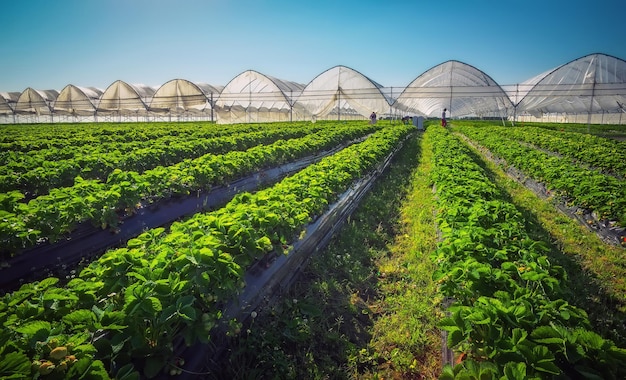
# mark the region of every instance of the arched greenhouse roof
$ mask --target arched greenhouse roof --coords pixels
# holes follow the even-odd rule
[[[353,114],[365,117],[369,116],[371,112],[382,113],[388,112],[390,108],[390,99],[382,92],[382,86],[359,72],[346,66],[335,66],[325,71],[309,82],[298,98],[296,104],[299,113],[304,113],[306,117],[322,118],[330,114],[342,114],[346,115]]]
[[[505,116],[507,112],[513,105],[505,91],[489,76],[479,69],[459,61],[451,60],[433,67],[419,76],[409,84],[396,100],[394,107],[404,112],[413,113],[430,117],[440,117],[444,108],[448,110],[450,116],[459,117],[477,116],[481,117],[492,116]]]
[[[216,109],[218,113],[218,122],[273,121],[285,120],[286,115],[290,114],[295,97],[299,95],[305,85],[294,82],[286,81],[263,74],[253,70],[247,70],[234,78],[223,88],[216,103]]]
[[[103,93],[101,89],[75,86],[70,84],[63,88],[54,102],[54,112],[57,113],[75,115],[93,115],[96,109],[96,103]]]
[[[99,113],[109,113],[113,112],[121,114],[129,114],[142,113],[147,110],[146,104],[156,91],[154,88],[140,84],[129,84],[121,80],[117,80],[108,87],[101,96],[97,109]]]
[[[174,79],[162,85],[154,94],[151,101],[150,106],[150,111],[177,113],[200,111],[211,107],[206,91],[214,91],[216,95],[220,93],[215,87],[208,85],[202,87],[187,80],[181,79]]]
[[[9,104],[9,100],[5,97],[3,93],[0,93],[0,114],[3,115],[13,114],[13,110]]]
[[[517,106],[517,113],[525,112],[535,115],[554,113],[575,114],[580,113],[625,112],[626,106],[626,61],[609,55],[596,53],[579,58],[533,78],[524,83],[527,92],[521,99]]]
[[[25,114],[48,115],[52,113],[51,105],[56,99],[59,94],[56,90],[36,90],[29,87],[22,92],[18,98],[14,111],[16,113],[21,114]]]

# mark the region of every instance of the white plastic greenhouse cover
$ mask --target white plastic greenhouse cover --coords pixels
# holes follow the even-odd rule
[[[438,65],[426,71],[411,82],[394,103],[394,107],[405,113],[412,113],[429,117],[440,117],[445,107],[448,117],[505,117],[513,105],[507,94],[493,79],[479,69],[462,62],[451,60]]]
[[[300,119],[309,119],[324,118],[329,115],[335,115],[339,118],[347,116],[354,116],[367,117],[373,112],[380,114],[390,111],[390,101],[382,91],[382,86],[355,70],[345,66],[336,66],[317,76],[306,86],[297,100],[295,108]]]
[[[65,87],[59,94],[54,103],[54,112],[56,113],[72,115],[93,115],[96,110],[96,104],[103,92],[104,91],[94,88],[79,87],[71,84]]]
[[[248,70],[233,78],[223,89],[216,103],[216,109],[218,116],[217,123],[256,122],[285,121],[291,120],[291,114],[294,98],[300,94],[305,85],[294,82],[286,81],[262,74],[253,70]]]
[[[13,109],[10,107],[9,102],[1,92],[0,95],[0,114],[4,115],[8,115],[13,113]]]
[[[55,100],[59,94],[56,90],[36,90],[29,87],[22,92],[19,97],[14,111],[19,114],[26,114],[47,115],[51,114],[51,105]]]
[[[188,112],[200,112],[213,106],[210,103],[211,97],[208,95],[213,94],[213,99],[217,99],[221,90],[219,88],[206,84],[196,84],[184,79],[175,79],[163,84],[154,94],[150,106],[150,110],[154,112],[167,112],[177,114]]]
[[[145,85],[137,84],[132,85],[119,80],[109,86],[101,96],[97,109],[99,113],[114,113],[130,115],[141,113],[145,113],[147,110],[146,104],[154,94],[157,91],[153,88]]]
[[[626,61],[618,58],[603,54],[591,54],[575,60],[533,78],[520,85],[520,101],[517,107],[517,113],[528,113],[535,116],[552,113],[573,114],[591,114],[604,112],[613,113],[625,113],[626,99]]]

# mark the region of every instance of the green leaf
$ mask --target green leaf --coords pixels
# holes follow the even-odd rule
[[[491,323],[491,318],[487,315],[480,311],[477,311],[467,316],[468,320],[469,320],[473,323],[478,325],[487,324]]]
[[[94,380],[109,380],[110,378],[103,363],[99,360],[94,360],[90,366],[89,371],[85,379]]]
[[[5,357],[0,361],[0,377],[3,379],[21,379],[30,378],[31,372],[31,363],[28,357],[22,352],[11,352],[3,356]]]
[[[59,279],[54,277],[50,277],[40,281],[37,285],[37,287],[41,290],[47,289],[48,288],[54,285],[59,282]]]
[[[531,339],[536,342],[544,344],[563,344],[564,340],[558,330],[551,326],[540,326],[534,330],[531,334]]]
[[[544,372],[551,373],[549,374],[557,375],[561,373],[561,371],[554,363],[550,361],[545,361],[547,362],[531,363],[532,367],[539,371]]]
[[[182,308],[181,308],[179,312],[180,316],[187,320],[192,321],[196,320],[196,318],[197,314],[195,309],[191,306],[186,306]]]
[[[160,312],[162,310],[162,306],[161,302],[158,298],[154,297],[151,296],[146,299],[149,300],[151,304],[152,310],[156,312]]]
[[[504,372],[506,380],[522,380],[526,379],[526,363],[521,362],[517,363],[507,363],[504,367]]]
[[[32,336],[36,334],[41,331],[46,331],[44,332],[49,333],[51,329],[51,324],[46,321],[32,321],[20,326],[15,329],[16,332]]]
[[[125,319],[126,315],[123,311],[105,311],[102,316],[100,322],[102,329],[113,330],[120,330],[126,327],[125,323]]]
[[[62,320],[66,323],[70,325],[89,325],[93,323],[96,318],[95,314],[91,310],[83,309],[79,309],[81,310],[76,310],[70,313],[63,316]]]
[[[545,372],[553,374],[560,374],[561,370],[553,363],[555,359],[553,354],[549,351],[548,347],[539,345],[534,347],[532,351],[533,352],[534,360],[530,363],[532,367],[539,371]]]
[[[438,322],[438,327],[442,329],[443,330],[449,331],[460,330],[456,323],[452,318],[448,317],[441,319],[439,323]]]
[[[455,330],[448,333],[448,340],[447,338],[448,347],[450,348],[454,347],[465,339],[464,335],[463,334],[460,330]]]
[[[455,376],[453,368],[450,364],[446,364],[442,369],[442,371],[440,375],[439,376],[439,380],[454,380]]]
[[[119,369],[116,375],[116,380],[139,380],[139,374],[134,368],[132,364],[127,364],[125,365]]]
[[[512,331],[512,342],[516,345],[526,339],[527,335],[528,335],[527,331],[524,330],[519,328],[514,328]]]

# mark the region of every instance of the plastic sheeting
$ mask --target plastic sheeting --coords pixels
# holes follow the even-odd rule
[[[320,74],[306,85],[279,79],[251,70],[239,74],[224,87],[190,82],[181,78],[167,82],[158,89],[142,85],[131,85],[121,81],[114,82],[97,99],[89,92],[100,90],[69,85],[60,94],[54,90],[40,91],[29,88],[21,93],[0,93],[4,99],[0,99],[0,120],[11,122],[24,118],[39,121],[39,115],[48,115],[51,122],[54,114],[84,116],[97,121],[100,114],[105,121],[112,115],[119,115],[121,120],[129,115],[147,121],[174,115],[179,119],[194,118],[214,120],[214,112],[219,123],[254,122],[329,119],[366,119],[373,110],[381,117],[407,115],[439,118],[446,107],[448,117],[507,118],[515,120],[566,122],[622,123],[626,118],[626,61],[603,54],[591,54],[545,72],[522,83],[501,86],[479,69],[458,61],[448,61],[434,67],[421,74],[406,87],[384,87],[355,70],[344,66],[336,66]],[[97,107],[93,113],[91,104]]]
[[[13,113],[13,109],[11,107],[9,103],[9,99],[5,98],[4,94],[0,94],[0,114],[3,115],[9,115]]]
[[[14,112],[18,114],[25,114],[48,115],[52,113],[51,105],[56,99],[59,94],[56,90],[36,90],[29,87],[22,92],[18,98]]]
[[[212,108],[213,104],[219,96],[223,87],[215,87],[208,84],[195,84],[187,80],[181,79],[174,79],[161,86],[154,94],[149,107],[151,112],[164,112],[174,114],[179,114],[187,112],[196,113]]]
[[[443,110],[447,109],[447,117],[504,117],[513,108],[513,104],[504,90],[488,75],[474,67],[454,60],[445,62],[430,69],[411,82],[394,103],[394,107],[404,113],[409,113],[431,117],[441,117]]]
[[[68,85],[60,92],[54,103],[54,112],[57,113],[71,115],[94,115],[96,110],[96,104],[103,93],[103,91],[95,88],[90,88],[80,87],[72,85]]]
[[[390,111],[390,101],[382,91],[382,86],[355,70],[344,66],[335,66],[316,77],[306,86],[298,99],[295,106],[299,119],[321,119],[331,115],[336,115],[338,119],[357,116],[361,118],[367,117],[373,112],[380,114]]]
[[[117,113],[123,115],[145,114],[147,110],[146,103],[150,101],[156,90],[151,87],[145,85],[137,84],[132,85],[119,80],[109,86],[101,96],[97,109],[99,113]]]
[[[623,113],[626,106],[626,61],[618,58],[603,54],[591,54],[575,60],[533,78],[519,85],[515,95],[521,99],[517,107],[517,113],[528,113],[536,117],[545,114],[555,113],[560,114],[595,114],[604,112],[611,113]]]
[[[216,103],[217,119],[219,123],[286,121],[292,120],[292,109],[295,99],[305,86],[295,82],[286,81],[262,74],[256,71],[248,70],[233,78],[223,89]]]

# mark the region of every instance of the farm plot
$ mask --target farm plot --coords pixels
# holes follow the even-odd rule
[[[52,189],[50,193],[25,202],[23,193],[17,191],[11,191],[0,195],[0,213],[2,217],[0,224],[0,239],[4,256],[11,256],[38,244],[54,242],[65,236],[80,224],[90,223],[103,229],[110,227],[115,228],[124,217],[135,213],[138,209],[165,199],[184,196],[224,184],[253,172],[282,164],[350,141],[364,136],[376,129],[367,125],[355,125],[338,128],[331,126],[314,128],[299,126],[293,126],[268,132],[258,132],[234,138],[230,148],[242,149],[251,144],[256,145],[244,151],[235,150],[222,154],[201,154],[198,158],[184,160],[171,166],[160,166],[141,172],[113,169],[106,180],[75,178],[73,186]],[[157,148],[153,153],[158,161],[160,156]]]
[[[609,252],[618,252],[623,264],[622,248],[610,246],[510,178],[495,165],[483,160],[464,138],[458,140],[437,125],[430,125],[417,141],[422,149],[419,160],[411,161],[415,186],[405,197],[400,216],[393,201],[368,200],[327,249],[319,253],[304,277],[279,305],[265,311],[235,339],[224,377],[242,379],[252,373],[270,377],[288,374],[294,378],[323,378],[329,376],[352,378],[508,378],[579,378],[582,372],[590,378],[622,378],[624,365],[624,314],[613,310],[621,304],[602,294],[624,295],[620,277],[603,281],[598,289],[594,273],[571,263],[583,253],[597,257],[612,278],[605,264]],[[456,358],[445,357],[450,362],[441,373],[441,337],[432,337],[441,314],[439,302],[444,296],[449,297],[443,305],[453,304],[450,318],[439,322],[440,327],[449,332],[444,348],[449,342]],[[400,179],[386,178],[377,194],[404,191],[391,185]],[[538,223],[538,213],[558,218],[555,225]],[[407,161],[391,166],[399,170]]]
[[[492,126],[482,127],[472,127],[460,125],[457,129],[473,141],[488,150],[499,159],[504,160],[503,165],[513,167],[545,186],[545,194],[566,205],[578,208],[578,213],[588,214],[588,224],[593,227],[597,225],[612,230],[613,243],[626,245],[626,235],[623,230],[626,225],[626,180],[622,177],[623,163],[626,159],[626,151],[621,143],[574,133],[553,135],[539,132]],[[538,146],[553,150],[547,151],[538,148]]]
[[[441,322],[441,327],[448,332],[448,346],[460,353],[459,364],[445,366],[441,378],[451,379],[465,376],[485,378],[551,378],[555,376],[609,378],[623,378],[626,351],[591,330],[586,312],[562,299],[565,291],[561,286],[569,274],[548,259],[546,243],[532,239],[526,230],[527,223],[507,198],[490,180],[481,167],[473,160],[469,150],[463,143],[443,129],[431,128],[429,133],[435,138],[434,180],[438,207],[437,222],[442,234],[442,242],[432,257],[439,267],[433,276],[440,284],[440,289],[451,301],[450,316]]]
[[[244,284],[242,274],[247,266],[270,252],[288,252],[290,245],[306,225],[322,213],[351,183],[371,170],[410,132],[410,127],[383,128],[368,138],[314,164],[272,187],[254,194],[245,193],[237,196],[223,208],[173,224],[167,232],[164,228],[153,229],[129,241],[126,247],[110,251],[81,271],[76,278],[65,284],[54,278],[24,285],[20,290],[6,295],[0,303],[0,317],[5,328],[0,336],[1,352],[6,359],[0,368],[19,377],[30,377],[34,373],[69,378],[82,376],[132,378],[138,374],[132,365],[140,360],[143,374],[151,378],[172,361],[174,342],[180,339],[190,345],[197,341],[207,342],[211,330],[220,320],[224,303],[233,297]]]

